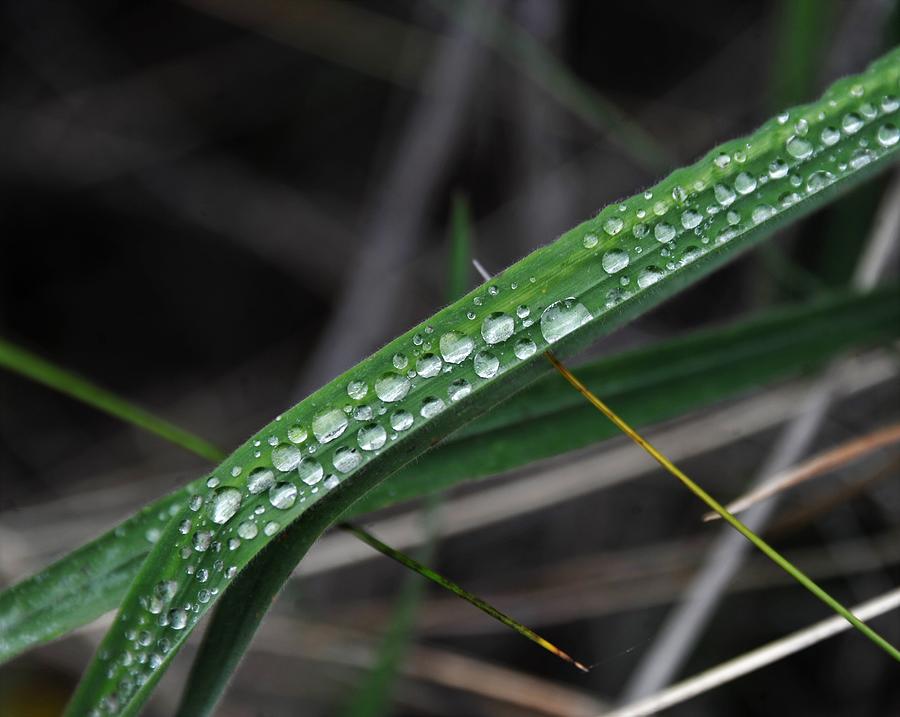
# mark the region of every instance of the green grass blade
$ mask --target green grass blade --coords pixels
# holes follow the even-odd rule
[[[0,338],[0,366],[18,373],[145,430],[216,463],[226,457],[223,452],[203,439],[139,407],[92,383],[46,361],[38,356]]]
[[[550,370],[541,354],[550,347],[561,356],[568,355],[680,290],[789,222],[817,207],[896,159],[897,88],[900,77],[900,50],[873,64],[865,73],[837,82],[820,101],[793,110],[745,138],[727,143],[693,165],[676,172],[644,194],[612,207],[500,273],[490,289],[480,288],[395,340],[276,419],[240,447],[215,470],[205,490],[175,515],[142,565],[112,625],[69,705],[68,714],[78,715],[100,710],[116,715],[135,714],[194,627],[253,558],[275,539],[291,545],[290,556],[296,562],[320,533],[374,486],[476,417]],[[425,365],[412,377],[406,375],[432,350],[441,352],[450,370],[431,376]],[[485,372],[485,351],[500,363],[497,372]],[[253,492],[271,476],[280,483],[270,491]],[[362,405],[373,407],[372,419]]]
[[[900,287],[887,288],[862,297],[841,294],[764,315],[582,365],[575,369],[589,387],[605,396],[628,422],[641,426],[681,414],[747,390],[819,366],[846,349],[896,338],[900,329]],[[352,516],[447,487],[460,481],[503,471],[618,435],[616,429],[589,407],[556,375],[550,375],[463,429],[409,468],[396,473],[350,508]],[[102,536],[65,557],[37,575],[0,594],[0,662],[32,646],[60,636],[115,607],[170,516],[169,512],[192,493],[205,490],[205,477],[186,488],[162,498]],[[548,440],[546,426],[552,422],[555,429]]]

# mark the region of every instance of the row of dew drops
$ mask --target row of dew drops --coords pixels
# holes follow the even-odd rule
[[[646,289],[662,279],[667,273],[694,261],[706,252],[710,243],[711,227],[718,215],[725,212],[725,228],[715,234],[714,245],[721,245],[738,235],[744,218],[737,210],[746,196],[752,203],[755,193],[769,182],[786,179],[787,188],[778,196],[777,207],[760,200],[749,210],[750,227],[760,224],[798,202],[806,195],[818,193],[833,183],[843,173],[858,170],[876,160],[880,153],[896,145],[900,137],[900,129],[891,121],[881,121],[875,132],[875,146],[871,146],[868,139],[861,137],[845,162],[834,155],[828,158],[834,170],[818,169],[803,176],[802,165],[832,148],[842,139],[857,135],[868,123],[896,112],[900,104],[895,96],[887,95],[877,104],[863,102],[840,118],[839,127],[825,123],[825,112],[817,114],[822,126],[814,129],[804,117],[794,121],[793,131],[784,143],[784,157],[775,157],[763,173],[756,175],[749,171],[740,171],[732,180],[713,183],[711,201],[704,209],[692,201],[709,186],[702,179],[693,184],[691,192],[680,186],[673,188],[670,201],[663,197],[638,209],[628,218],[628,204],[618,205],[618,212],[623,216],[610,216],[602,223],[602,233],[610,237],[620,236],[626,227],[626,219],[632,219],[631,232],[637,242],[630,251],[621,244],[605,250],[599,260],[602,268],[607,275],[619,275],[619,287],[611,289],[606,296],[607,309],[630,297],[631,277],[624,273],[632,261],[632,257],[645,251],[640,242],[651,235],[661,244],[660,255],[665,261],[664,265],[647,265],[641,268],[635,279],[638,289]],[[747,144],[744,151],[721,153],[711,160],[717,170],[726,171],[734,164],[744,164],[753,145]],[[590,231],[582,237],[584,249],[595,250],[601,243],[600,232]],[[697,243],[690,243],[676,254],[673,247],[679,235],[688,237],[692,231]],[[863,98],[864,90],[860,84],[848,90],[853,98]],[[785,126],[791,119],[789,112],[777,116],[777,123]],[[674,220],[665,218],[672,206],[680,207]],[[646,191],[642,198],[648,202],[654,199],[653,191]],[[813,134],[818,128],[818,139]]]
[[[272,537],[281,527],[279,520],[266,518],[266,504],[256,505],[252,517],[230,526],[245,497],[265,494],[269,507],[282,512],[340,484],[337,474],[348,474],[419,420],[413,413],[396,405],[407,397],[416,380],[429,380],[471,360],[475,376],[487,381],[499,374],[510,338],[513,356],[522,361],[538,351],[533,338],[516,332],[516,321],[524,331],[534,324],[529,306],[520,304],[513,315],[494,311],[481,320],[480,334],[485,346],[476,348],[476,339],[460,331],[448,331],[435,340],[431,327],[412,337],[412,359],[402,352],[392,355],[393,368],[370,383],[355,378],[346,385],[347,396],[358,404],[326,409],[313,417],[309,429],[297,423],[286,429],[283,439],[276,435],[254,441],[254,458],[259,459],[268,451],[271,465],[255,467],[246,476],[244,488],[222,486],[214,475],[205,482],[210,493],[190,497],[189,508],[194,515],[203,508],[211,523],[223,527],[221,536],[207,529],[195,529],[192,517],[181,520],[179,532],[191,535],[191,546],[182,548],[186,576],[198,585],[195,600],[176,607],[171,603],[179,591],[178,580],[163,580],[139,600],[144,612],[138,617],[138,627],[125,632],[131,645],[108,670],[112,679],[120,666],[127,672],[102,705],[112,712],[162,664],[173,643],[166,634],[155,640],[148,621],[179,632],[197,619],[202,606],[218,594],[218,588],[210,583],[210,570],[189,560],[196,554],[231,552],[262,534]],[[660,255],[669,259],[664,268],[644,266],[635,278],[639,290],[652,286],[669,271],[697,259],[704,251],[695,245],[687,246],[676,260],[670,248],[679,234],[694,231],[703,245],[710,242],[707,230],[713,218],[724,210],[729,229],[717,235],[716,244],[729,240],[742,220],[732,206],[739,197],[750,195],[767,182],[787,177],[790,188],[778,201],[784,208],[800,200],[800,192],[815,193],[835,181],[834,173],[819,169],[803,179],[781,158],[773,160],[763,176],[740,171],[731,184],[723,182],[713,185],[714,202],[705,208],[705,216],[690,204],[688,192],[679,186],[671,193],[675,204],[682,206],[678,227],[663,219],[672,205],[658,199],[650,208],[657,219],[655,225],[645,209],[637,209],[631,231],[638,241],[651,234],[661,244]],[[842,118],[841,127],[824,126],[816,143],[807,120],[797,119],[784,151],[799,164],[835,145],[842,136],[853,136],[880,114],[874,105],[865,102]],[[574,297],[553,302],[541,313],[538,327],[545,343],[552,344],[592,319],[590,311]],[[607,307],[627,298],[629,254],[622,246],[606,250],[599,262],[606,275],[620,275],[620,286],[607,294]],[[418,416],[428,420],[473,391],[466,377],[450,381],[445,398],[428,394],[418,406]],[[327,474],[316,450],[344,436],[352,419],[360,424],[353,441],[336,447],[330,458],[335,473]],[[863,140],[845,163],[835,161],[838,173],[860,168],[877,157]],[[885,121],[876,130],[876,141],[881,148],[893,147],[900,138],[896,125]],[[717,155],[712,161],[720,170],[747,160],[744,152]],[[778,211],[767,204],[757,204],[750,213],[754,225],[766,220]],[[230,580],[238,569],[219,556],[212,564],[212,571]],[[625,229],[625,219],[612,215],[601,227],[612,238]],[[898,110],[898,99],[889,95],[880,102],[881,116]],[[601,241],[595,232],[583,235],[583,246],[592,251]],[[476,296],[466,318],[475,321],[484,298]],[[146,537],[153,543],[160,537],[159,528],[150,528]],[[236,465],[230,468],[231,478],[239,478],[243,469]],[[495,297],[501,290],[494,284],[487,292]],[[783,125],[791,119],[787,113],[777,119]],[[693,187],[697,193],[707,188],[701,182]],[[854,96],[862,96],[862,89],[852,88]],[[180,507],[174,504],[168,514],[176,514]],[[653,200],[653,192],[646,192],[643,199]],[[628,212],[623,203],[618,212]]]

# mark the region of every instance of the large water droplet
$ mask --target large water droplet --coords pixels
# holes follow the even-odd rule
[[[396,431],[404,431],[411,427],[414,421],[412,414],[405,410],[400,410],[391,415],[390,420],[391,427]]]
[[[300,462],[298,466],[298,474],[302,481],[308,485],[313,485],[319,481],[322,477],[324,472],[320,463],[311,457],[304,457]]]
[[[274,472],[266,468],[257,468],[250,473],[247,480],[247,485],[248,489],[251,494],[257,494],[269,489],[275,482]]]
[[[384,427],[376,423],[372,423],[362,427],[358,432],[357,439],[360,447],[366,451],[372,451],[380,449],[386,442],[387,435]]]
[[[348,420],[345,414],[340,410],[335,408],[324,411],[313,418],[312,423],[312,429],[315,436],[321,443],[327,443],[337,438],[343,433],[347,426]],[[376,381],[376,394],[378,391],[378,384]]]
[[[685,210],[681,216],[681,222],[683,227],[687,230],[695,228],[702,222],[702,216],[700,213],[693,210]]]
[[[424,418],[430,418],[435,416],[442,411],[445,407],[444,401],[436,397],[426,397],[423,402],[420,409],[420,415]]]
[[[168,626],[175,630],[180,630],[185,628],[187,624],[188,618],[187,612],[180,608],[176,608],[169,611],[168,616]]]
[[[460,400],[471,393],[471,386],[468,381],[462,378],[453,381],[448,388],[448,396],[451,402]]]
[[[755,177],[747,172],[740,172],[735,179],[734,187],[737,192],[743,195],[753,192],[757,187],[757,181]]]
[[[607,273],[612,274],[616,273],[626,268],[629,263],[629,257],[627,252],[621,249],[611,249],[603,255],[601,262],[603,268]]]
[[[454,364],[460,364],[470,355],[474,347],[474,341],[469,337],[455,331],[451,331],[443,335],[439,341],[439,347],[444,360]]]
[[[877,131],[877,141],[884,147],[890,147],[896,144],[900,138],[900,130],[894,125],[889,123],[880,126]]]
[[[497,372],[499,368],[499,358],[492,353],[487,351],[480,351],[475,354],[473,361],[474,371],[479,377],[487,379],[492,378]]]
[[[241,504],[242,496],[240,491],[234,488],[223,488],[215,496],[211,504],[210,515],[213,522],[217,524],[224,524],[232,518],[239,508]]]
[[[283,443],[276,446],[272,452],[272,462],[274,467],[280,471],[285,472],[292,470],[299,462],[302,456],[300,449],[293,445],[287,443]]]
[[[416,369],[418,375],[424,378],[430,378],[436,376],[440,371],[443,363],[440,357],[432,353],[426,353],[417,360]]]
[[[355,449],[345,446],[337,449],[334,454],[332,461],[335,469],[341,472],[346,473],[356,468],[361,461],[361,457]]]
[[[840,140],[841,135],[839,130],[833,127],[828,126],[828,127],[823,128],[820,134],[820,138],[824,146],[832,146]]]
[[[383,401],[387,403],[395,402],[403,399],[407,394],[410,388],[410,382],[407,377],[396,373],[386,373],[379,378],[375,383],[375,391],[377,396]]]
[[[281,510],[285,510],[290,508],[295,504],[298,492],[296,486],[291,483],[283,482],[277,484],[270,489],[268,496],[270,504],[274,507]]]
[[[729,187],[723,184],[716,184],[713,189],[716,200],[722,207],[726,207],[732,204],[736,197],[735,192]]]
[[[813,147],[810,142],[796,135],[792,135],[786,142],[786,151],[792,156],[798,159],[804,159],[810,156],[813,151]]]
[[[591,320],[592,316],[585,306],[571,297],[552,304],[545,309],[541,316],[540,323],[540,330],[545,340],[549,343],[554,343],[581,326]]]
[[[841,124],[842,129],[848,134],[853,134],[859,131],[863,125],[863,120],[858,114],[852,112],[845,114],[842,119]]]
[[[618,217],[610,217],[604,224],[604,230],[609,236],[614,236],[622,230],[624,223],[622,219]]]
[[[654,266],[646,266],[639,273],[637,279],[638,286],[642,289],[646,288],[658,282],[663,276],[663,272]]]
[[[674,227],[666,223],[660,223],[655,226],[654,231],[655,238],[662,243],[666,243],[671,241],[675,238],[676,231]]]
[[[510,316],[501,312],[494,312],[485,318],[482,324],[481,331],[482,336],[487,344],[496,344],[507,340],[514,333],[514,319]]]

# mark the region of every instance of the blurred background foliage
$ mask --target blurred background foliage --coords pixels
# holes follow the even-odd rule
[[[860,69],[898,39],[898,10],[889,0],[796,0],[597,3],[589,0],[380,1],[318,0],[186,0],[182,2],[9,0],[0,6],[0,334],[96,380],[225,447],[235,445],[270,417],[446,302],[450,261],[449,227],[454,194],[462,191],[471,206],[473,254],[496,271],[622,195],[633,193],[722,140],[752,130],[774,110],[816,96],[833,78]],[[440,540],[432,560],[442,571],[599,667],[585,678],[428,586],[393,691],[393,715],[592,714],[618,694],[719,528],[701,525],[692,497],[635,454],[634,478],[541,511],[522,512]],[[0,580],[8,583],[105,529],[138,506],[196,475],[200,461],[80,404],[11,375],[0,373]],[[219,710],[222,715],[336,714],[372,663],[393,611],[403,569],[335,540],[323,545],[280,599]],[[810,296],[847,282],[889,178],[883,176],[596,346],[592,354],[608,354]],[[673,715],[886,714],[900,710],[891,664],[850,633],[674,710]],[[815,567],[827,588],[852,603],[900,580],[896,534],[900,503],[895,471],[810,516],[802,499],[788,500],[771,535]],[[741,573],[684,670],[691,673],[806,624],[809,600],[754,556]],[[101,632],[97,628],[49,645],[0,668],[0,713],[55,715]],[[764,458],[783,415],[749,425],[736,405],[685,464],[699,482],[721,497],[735,495]],[[900,417],[896,379],[837,403],[816,443],[821,449]],[[605,472],[603,446],[490,481],[489,486],[511,485],[522,475],[553,481],[560,471]],[[147,713],[169,714],[186,669],[175,666]],[[886,472],[881,453],[844,471],[846,482]],[[896,616],[880,624],[896,643],[900,625]],[[480,489],[471,486],[452,492],[449,501]]]

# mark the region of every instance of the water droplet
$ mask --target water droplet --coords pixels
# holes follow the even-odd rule
[[[516,312],[517,316],[521,319],[527,318],[530,314],[530,310],[528,306],[522,304],[517,307]]]
[[[672,190],[671,194],[673,199],[679,204],[684,203],[688,195],[685,189],[680,186],[675,186]]]
[[[811,173],[807,179],[806,186],[807,192],[816,192],[820,191],[830,184],[833,179],[833,175],[827,171],[822,170]]]
[[[776,213],[774,208],[770,205],[766,204],[762,204],[754,208],[751,213],[751,218],[754,224],[758,224],[772,217]]]
[[[676,231],[674,227],[666,223],[660,223],[655,226],[654,231],[655,238],[662,243],[666,243],[671,241],[675,238]]]
[[[491,344],[496,344],[505,341],[513,334],[515,326],[514,319],[510,316],[501,312],[494,312],[485,318],[482,324],[481,331],[482,336],[486,343]]]
[[[805,136],[808,132],[809,126],[807,119],[801,118],[795,123],[794,128],[796,133],[801,136]]]
[[[372,407],[367,405],[359,405],[353,411],[353,418],[359,421],[365,421],[373,419],[374,413]]]
[[[723,153],[718,154],[713,161],[716,166],[721,169],[728,167],[731,162],[730,155]]]
[[[812,155],[813,147],[809,141],[795,135],[791,135],[786,142],[786,151],[792,156],[798,159],[804,159]]]
[[[218,486],[220,482],[218,478],[216,477],[210,477],[206,482],[206,486],[210,488],[214,488]]]
[[[176,608],[169,611],[168,616],[168,623],[171,628],[175,630],[179,630],[184,629],[187,624],[188,618],[186,611],[180,608]]]
[[[272,452],[272,462],[274,467],[278,470],[284,472],[290,471],[297,466],[302,456],[300,449],[293,445],[287,443],[283,443],[276,446]]]
[[[632,231],[634,238],[641,239],[646,236],[649,230],[646,224],[638,223],[633,226]]]
[[[324,471],[320,463],[311,457],[304,457],[300,462],[298,466],[298,474],[301,480],[308,485],[313,485],[319,481],[323,476]]]
[[[883,112],[887,113],[896,111],[900,106],[900,101],[895,97],[891,95],[886,95],[882,100],[881,104],[881,108]]]
[[[603,226],[605,232],[610,236],[614,236],[622,230],[624,223],[622,219],[618,217],[612,217],[607,219]]]
[[[851,112],[843,116],[841,123],[842,129],[848,134],[853,134],[859,131],[863,125],[863,120],[858,114]]]
[[[859,169],[867,165],[875,159],[874,155],[869,149],[857,149],[852,154],[850,158],[850,166],[854,169]]]
[[[598,244],[599,240],[597,236],[593,233],[589,233],[584,236],[583,241],[583,245],[586,249],[590,249],[594,247]]]
[[[270,504],[274,507],[281,510],[285,510],[290,508],[295,504],[298,492],[296,486],[290,483],[285,482],[281,482],[272,487],[269,492],[268,497]]]
[[[213,522],[220,525],[228,522],[234,515],[240,507],[242,498],[241,492],[235,488],[222,488],[215,496],[211,505],[210,516]]]
[[[270,521],[265,524],[263,529],[264,535],[271,537],[277,532],[280,527],[279,523],[274,521]]]
[[[322,443],[327,443],[339,437],[344,431],[348,424],[348,419],[341,410],[335,408],[324,411],[313,418],[312,423],[312,431],[316,438]],[[379,392],[379,382],[383,379],[379,379],[375,386],[376,393],[384,400]],[[394,373],[389,375],[396,376]]]
[[[273,471],[266,468],[257,468],[250,473],[247,480],[247,485],[248,489],[251,494],[257,494],[269,489],[274,484],[275,480]]]
[[[497,373],[499,366],[499,359],[493,353],[486,351],[478,351],[473,360],[473,364],[475,372],[479,377],[487,379],[491,378]]]
[[[835,144],[839,141],[841,136],[839,130],[833,127],[828,126],[828,127],[823,128],[820,134],[820,138],[824,146],[831,146]]]
[[[423,402],[420,409],[420,415],[424,418],[432,418],[442,411],[446,407],[442,399],[435,397],[426,397]]]
[[[179,525],[179,532],[182,534],[186,534],[190,532],[192,525],[191,520],[185,518]]]
[[[790,117],[789,113],[785,111],[779,114],[776,119],[779,124],[782,125],[786,124]]]
[[[245,521],[238,526],[237,531],[238,536],[246,540],[251,540],[258,536],[258,528],[253,522]]]
[[[417,360],[416,366],[416,370],[419,375],[424,378],[430,378],[436,376],[440,371],[443,363],[440,357],[432,353],[426,353]]]
[[[540,324],[541,333],[548,343],[554,343],[581,326],[591,320],[592,316],[585,306],[572,297],[550,304],[541,315]]]
[[[626,268],[629,263],[629,257],[626,251],[619,249],[611,249],[604,254],[601,261],[603,269],[610,274],[616,273]]]
[[[681,265],[685,265],[694,261],[700,257],[702,253],[698,247],[694,246],[688,246],[682,254],[679,261]]]
[[[702,222],[702,216],[700,213],[693,210],[687,210],[681,214],[681,222],[684,229],[688,230],[696,227]]]
[[[663,272],[654,266],[646,266],[639,273],[637,279],[638,286],[642,289],[646,288],[658,282],[663,276]]]
[[[390,420],[391,427],[396,431],[404,431],[411,427],[414,421],[412,414],[404,410],[400,410],[391,415]]]
[[[754,191],[757,187],[757,181],[754,176],[746,172],[740,172],[735,179],[734,187],[738,193],[745,195]]]
[[[850,92],[851,95],[858,98],[864,96],[864,86],[856,84],[851,87]]]
[[[531,339],[526,337],[517,341],[514,347],[514,352],[517,358],[523,360],[533,355],[536,351],[536,343]]]
[[[726,207],[730,205],[734,202],[736,196],[734,191],[729,187],[723,184],[716,184],[714,187],[714,195],[716,200],[722,207]]]
[[[392,363],[394,367],[399,370],[402,370],[406,368],[408,364],[408,358],[404,354],[400,353],[395,353],[392,358]]]
[[[387,438],[386,430],[380,424],[374,423],[365,425],[357,432],[357,440],[361,448],[366,451],[372,451],[380,449],[385,443]]]
[[[448,396],[451,402],[458,401],[471,393],[471,385],[464,379],[460,378],[453,381],[448,388]]]
[[[241,543],[240,539],[234,537],[229,539],[228,544],[228,550],[233,551],[240,547]]]
[[[346,473],[351,471],[357,467],[361,461],[361,457],[355,449],[345,446],[337,449],[334,454],[332,460],[335,469],[341,472]]]
[[[877,115],[877,111],[875,107],[870,103],[866,102],[859,106],[859,111],[865,119],[874,119]]]
[[[350,397],[357,400],[360,400],[364,398],[368,392],[368,386],[365,381],[357,380],[351,380],[347,387],[347,392]]]
[[[877,141],[884,147],[890,147],[896,144],[900,138],[900,130],[894,125],[889,123],[880,126],[877,131]]]
[[[334,475],[330,475],[324,480],[323,487],[327,490],[331,490],[339,485],[339,479]]]
[[[193,535],[192,542],[193,548],[199,552],[205,552],[209,547],[213,537],[211,531],[198,531]]]
[[[474,341],[469,337],[455,331],[452,331],[445,334],[440,338],[439,345],[441,354],[446,361],[453,364],[460,364],[470,355],[474,347]]]

